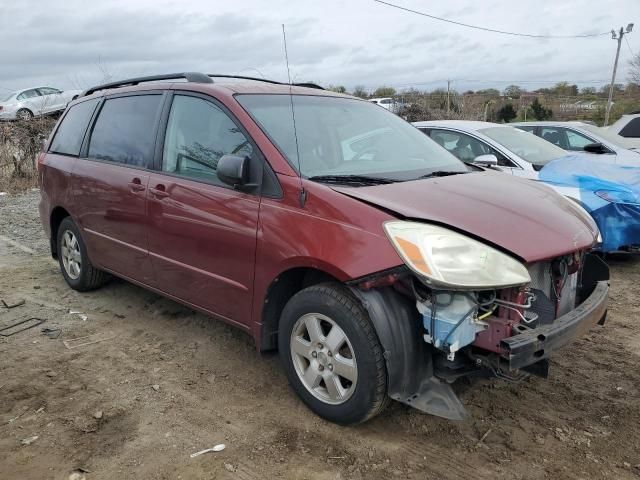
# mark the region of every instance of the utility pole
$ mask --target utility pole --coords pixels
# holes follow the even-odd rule
[[[447,106],[446,110],[448,114],[450,111],[450,80],[447,80]]]
[[[631,33],[634,25],[635,24],[631,23],[626,27],[626,32],[622,26],[617,34],[616,34],[615,30],[611,30],[612,39],[617,40],[617,47],[612,76],[609,92],[608,100],[605,115],[604,126],[607,126],[609,122],[611,107],[612,109],[612,102],[613,92],[619,57],[620,50],[622,41],[625,34]]]

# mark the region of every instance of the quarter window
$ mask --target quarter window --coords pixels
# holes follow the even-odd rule
[[[173,100],[167,127],[164,146],[162,169],[165,172],[222,185],[218,179],[216,171],[219,159],[226,154],[248,156],[252,155],[252,147],[250,143],[238,127],[228,116],[225,112],[213,103],[200,98],[182,95],[176,95]]]
[[[137,95],[114,98],[106,100],[99,114],[91,135],[88,153],[88,157],[139,167],[148,167],[152,161],[155,142],[157,120],[162,98],[162,95]]]
[[[56,132],[49,150],[53,153],[78,156],[80,151],[83,139],[89,122],[99,100],[93,99],[72,106],[65,116]]]

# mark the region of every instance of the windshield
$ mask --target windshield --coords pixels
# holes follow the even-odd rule
[[[9,94],[2,97],[0,97],[0,102],[7,102],[13,98],[15,96],[16,92],[13,92]]]
[[[528,162],[537,165],[543,165],[557,158],[567,155],[566,151],[530,133],[511,127],[491,127],[478,130],[480,132],[498,143]]]
[[[637,145],[632,141],[615,133],[604,128],[598,127],[593,125],[585,124],[580,124],[580,128],[588,132],[590,132],[600,137],[606,141],[614,145],[625,148],[630,149],[637,147]]]
[[[275,144],[295,169],[300,170],[303,177],[339,176],[369,176],[395,180],[409,180],[439,172],[467,173],[469,168],[418,130],[394,114],[369,102],[346,98],[321,96],[261,94],[236,95],[237,99]],[[292,118],[292,101],[295,115],[295,130]]]

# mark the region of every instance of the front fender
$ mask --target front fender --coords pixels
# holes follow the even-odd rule
[[[432,348],[423,341],[422,322],[420,316],[413,302],[390,287],[366,290],[350,287],[353,294],[360,300],[367,311],[382,345],[387,369],[388,394],[391,398],[430,414],[453,420],[462,420],[467,417],[467,412],[449,384],[442,382],[433,375]]]

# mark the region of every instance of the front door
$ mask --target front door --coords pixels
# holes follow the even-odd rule
[[[152,285],[153,280],[151,264],[148,256],[146,191],[153,159],[157,127],[163,98],[162,94],[142,95],[138,94],[109,98],[105,101],[98,114],[90,135],[86,158],[79,158],[73,172],[73,192],[77,215],[92,260],[97,266],[105,268],[130,279]]]
[[[241,130],[221,107],[209,99],[195,95],[178,94],[173,97],[165,134],[161,171],[151,175],[147,194],[149,215],[149,251],[159,288],[165,292],[187,302],[240,324],[248,325],[250,321],[259,203],[259,196],[237,191],[219,180],[216,173],[217,162],[223,154],[254,156],[253,147]]]

